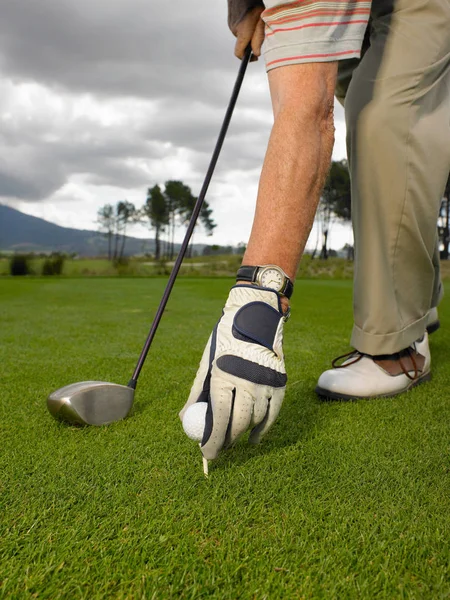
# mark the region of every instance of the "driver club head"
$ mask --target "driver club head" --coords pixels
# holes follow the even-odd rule
[[[56,418],[72,424],[85,425],[105,425],[125,418],[132,408],[135,390],[130,387],[101,381],[86,381],[68,385],[52,392],[47,399],[47,406],[50,413]]]

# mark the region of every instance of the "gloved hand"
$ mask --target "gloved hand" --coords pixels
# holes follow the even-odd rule
[[[252,51],[251,62],[257,60],[261,53],[261,49],[264,39],[265,25],[260,16],[264,10],[264,6],[256,6],[248,11],[239,23],[233,28],[233,32],[237,38],[235,46],[235,56],[242,59],[249,43],[251,42]]]
[[[282,347],[284,323],[286,319],[282,312],[278,295],[273,291],[251,285],[237,285],[231,289],[223,314],[210,337],[206,347],[188,400],[180,413],[181,419],[189,406],[196,402],[207,402],[206,423],[201,448],[204,457],[210,460],[215,459],[222,448],[232,445],[248,428],[252,428],[250,436],[250,443],[258,443],[263,435],[268,431],[278,416],[284,397],[287,378]]]

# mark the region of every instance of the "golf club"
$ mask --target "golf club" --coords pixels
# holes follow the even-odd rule
[[[55,417],[71,424],[88,425],[105,425],[125,418],[132,408],[137,381],[164,311],[185,254],[203,204],[209,184],[213,174],[234,109],[251,54],[251,46],[249,45],[241,62],[238,74],[219,135],[201,191],[194,207],[184,239],[173,267],[166,287],[132,377],[126,386],[118,384],[99,381],[87,381],[70,384],[51,393],[47,399],[47,406],[50,413]]]

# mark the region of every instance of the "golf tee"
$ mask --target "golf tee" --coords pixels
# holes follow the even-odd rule
[[[208,478],[208,460],[203,456],[202,455],[203,467],[203,472],[206,478]],[[200,449],[201,447],[201,442],[199,445]]]
[[[203,461],[203,470],[205,477],[208,477],[208,461],[207,459],[203,457],[202,459]]]

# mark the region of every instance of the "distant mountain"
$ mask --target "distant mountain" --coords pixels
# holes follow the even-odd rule
[[[31,216],[6,206],[0,204],[0,251],[29,252],[52,252],[75,253],[80,256],[108,256],[108,244],[105,235],[98,232],[62,227],[42,219]],[[143,239],[126,236],[125,255],[136,255],[154,252],[154,239]],[[196,245],[195,249],[201,252],[203,245]]]

